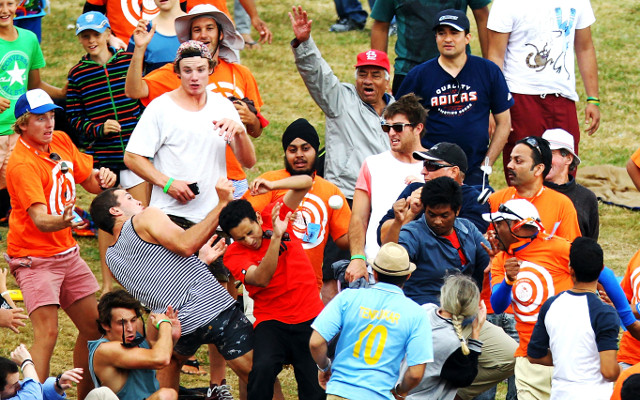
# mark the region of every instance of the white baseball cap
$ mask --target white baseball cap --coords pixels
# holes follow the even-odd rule
[[[543,133],[542,138],[548,140],[551,150],[555,150],[564,149],[568,151],[573,155],[579,165],[581,161],[574,149],[574,137],[570,133],[563,129],[559,128],[549,129]]]

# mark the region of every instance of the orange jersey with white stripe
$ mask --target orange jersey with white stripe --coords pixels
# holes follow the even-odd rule
[[[621,282],[621,286],[633,309],[640,301],[640,249],[632,258],[629,263],[625,274]],[[640,363],[640,342],[631,336],[629,332],[625,331],[620,342],[618,357],[618,361],[627,363],[632,365]]]

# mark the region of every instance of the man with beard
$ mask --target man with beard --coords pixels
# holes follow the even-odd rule
[[[317,175],[315,163],[319,145],[319,138],[316,130],[306,119],[300,118],[289,125],[282,136],[282,144],[285,154],[284,161],[285,169],[267,172],[256,179],[273,182],[274,188],[266,193],[253,196],[248,199],[256,211],[262,212],[265,207],[285,195],[288,190],[284,189],[278,189],[277,182],[294,175],[310,175],[313,179],[313,186],[306,194],[297,210],[298,214],[293,224],[293,230],[297,237],[301,239],[305,251],[312,263],[323,299],[326,303],[337,294],[336,282],[331,271],[331,265],[323,265],[323,253],[330,235],[338,246],[343,249],[348,249],[349,244],[347,234],[351,211],[341,190],[334,184]],[[329,201],[332,197],[335,201],[334,207],[339,203],[340,207],[334,208],[329,206]]]

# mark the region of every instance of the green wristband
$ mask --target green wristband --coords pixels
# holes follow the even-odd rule
[[[349,259],[353,260],[357,259],[361,259],[366,261],[366,257],[363,255],[357,254],[359,255],[354,255]]]
[[[164,191],[165,195],[168,191],[170,187],[174,180],[174,178],[169,178],[169,179],[163,189],[163,193]]]
[[[172,322],[168,319],[162,319],[157,322],[155,326],[159,331],[159,327],[161,323],[166,322],[170,324],[171,326],[172,324]]]
[[[591,101],[600,102],[600,99],[597,97],[593,97],[589,96],[591,97],[587,97],[586,101],[588,102]]]

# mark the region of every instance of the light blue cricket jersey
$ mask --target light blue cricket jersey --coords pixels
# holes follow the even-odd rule
[[[384,283],[377,283],[372,288],[344,290],[329,303],[311,325],[327,342],[340,332],[332,368],[332,374],[327,386],[327,393],[351,399],[393,399],[390,391],[397,381],[401,362],[405,355],[410,366],[433,361],[433,352],[430,322],[426,312],[416,303],[405,296],[399,287]]]

